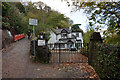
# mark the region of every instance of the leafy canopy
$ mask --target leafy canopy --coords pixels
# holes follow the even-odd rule
[[[39,34],[41,32],[46,32],[47,30],[47,33],[50,29],[54,28],[58,28],[69,27],[71,24],[69,18],[58,12],[53,10],[48,6],[42,2],[37,2],[33,3],[29,2],[27,6],[25,6],[27,13],[27,17],[26,15],[27,20],[30,18],[38,19],[39,23],[38,21],[38,26],[36,26],[36,34]],[[31,27],[28,27],[32,29],[32,25]]]
[[[20,2],[15,2],[17,3],[11,2],[2,2],[2,29],[9,29],[7,30],[15,29],[16,31],[14,34],[22,33],[25,32],[27,26],[25,16],[24,12],[23,14],[24,11],[19,10],[21,9],[25,10],[25,9]],[[17,5],[18,3],[19,5],[20,6]]]
[[[117,38],[115,38],[112,40],[112,44],[115,40],[115,42],[119,42],[120,39],[118,39],[120,35],[116,34],[119,32],[120,32],[120,1],[116,2],[96,2],[98,1],[94,2],[81,2],[77,0],[74,0],[72,5],[76,6],[76,10],[84,9],[85,11],[85,15],[86,13],[89,20],[89,26],[87,26],[91,29],[90,30],[94,29],[94,31],[98,31],[98,30],[102,31],[103,28],[107,27],[107,30],[103,32],[104,36],[105,42],[107,41],[107,42],[111,41],[111,40],[113,36]],[[67,3],[70,7],[69,1],[67,1]]]

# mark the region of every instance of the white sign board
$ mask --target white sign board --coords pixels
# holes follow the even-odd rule
[[[29,25],[37,25],[38,24],[38,20],[36,19],[29,18]]]
[[[44,46],[45,44],[45,40],[38,40],[38,46]]]

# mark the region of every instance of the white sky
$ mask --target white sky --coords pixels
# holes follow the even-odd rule
[[[49,6],[54,10],[59,12],[63,14],[65,14],[65,16],[69,17],[72,21],[73,19],[74,24],[83,24],[79,27],[85,32],[86,29],[85,26],[87,22],[86,21],[87,18],[83,12],[83,10],[71,12],[74,8],[75,7],[69,7],[67,6],[67,2],[66,2],[59,0],[31,0],[32,2],[36,2],[40,1],[43,2]]]

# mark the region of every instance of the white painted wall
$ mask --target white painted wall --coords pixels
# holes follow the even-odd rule
[[[54,32],[49,33],[51,34],[50,37],[49,41],[47,42],[50,43],[54,43],[58,41],[59,41],[60,37],[61,39],[61,34],[56,35]],[[77,37],[77,40],[81,40],[83,44],[83,38],[82,33],[79,33],[79,37]],[[76,33],[74,32],[72,33],[71,33],[67,35],[69,38],[73,36],[71,35],[75,35],[76,37]]]
[[[77,37],[77,40],[80,40],[80,38],[83,44],[83,38],[82,33],[79,33],[79,37]]]
[[[77,40],[81,40],[83,44],[83,37],[81,31],[79,34],[79,37],[77,37]],[[76,32],[71,33],[76,36]]]
[[[71,34],[73,35],[70,36],[75,35],[76,37],[76,33],[72,32]]]
[[[51,43],[55,43],[56,41],[56,34],[53,32],[49,33],[51,34],[50,37],[49,42],[48,40],[48,44]]]
[[[55,41],[59,41],[60,37],[61,39],[61,34],[58,34],[57,36],[57,40]]]
[[[70,32],[68,35],[68,38],[72,38],[70,37],[72,36]]]

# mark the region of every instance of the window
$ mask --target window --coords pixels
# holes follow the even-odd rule
[[[60,46],[61,48],[65,48],[65,44],[61,44]]]
[[[76,37],[79,37],[79,33],[76,33]]]
[[[67,34],[62,34],[62,37],[67,37]]]
[[[55,46],[55,48],[59,48],[59,44],[55,44],[54,48]]]
[[[54,47],[52,46],[54,45],[50,44],[50,48]]]

